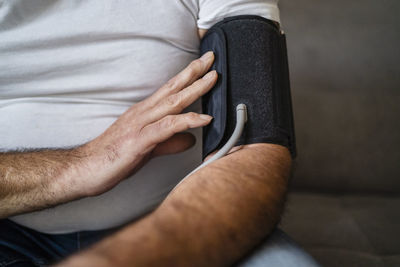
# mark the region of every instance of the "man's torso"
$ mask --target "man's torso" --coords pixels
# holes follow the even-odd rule
[[[22,0],[0,1],[0,149],[6,151],[21,148],[55,148],[76,146],[89,141],[98,136],[132,105],[146,98],[191,61],[198,57],[199,39],[197,33],[197,25],[208,27],[225,14],[233,14],[236,7],[238,12],[263,14],[271,8],[272,18],[278,18],[276,0],[258,1],[213,1],[221,9],[213,8],[209,1],[202,1],[206,15],[199,16],[199,1],[131,0],[112,1],[100,0],[73,1],[69,0]],[[133,176],[125,180],[110,191],[100,196],[78,200],[57,207],[13,217],[14,221],[39,231],[51,233],[60,233],[116,227],[140,217],[160,203],[174,186],[201,161],[201,129],[193,130],[197,140],[195,147],[183,153],[154,159]],[[199,101],[191,107],[192,111],[201,112]],[[228,8],[223,8],[222,2],[230,3]],[[201,19],[210,13],[211,20]]]

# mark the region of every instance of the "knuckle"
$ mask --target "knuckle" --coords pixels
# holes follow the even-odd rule
[[[190,80],[190,78],[195,76],[196,74],[196,72],[194,68],[193,67],[189,67],[186,73],[188,75],[186,76],[188,80],[189,78]]]
[[[174,94],[169,96],[165,99],[166,105],[172,108],[180,108],[181,106],[181,96],[178,94]]]
[[[191,62],[189,66],[189,71],[192,77],[193,76],[194,76],[200,72],[202,68],[202,65],[200,61],[199,60],[195,60]]]
[[[165,85],[168,89],[172,89],[176,88],[177,78],[178,77],[174,77],[170,79],[170,81],[169,79]]]
[[[187,118],[191,121],[192,121],[196,120],[198,116],[197,113],[193,112],[188,112],[187,114]]]
[[[160,121],[159,127],[161,130],[164,129],[174,128],[176,124],[176,117],[172,115],[169,115]]]

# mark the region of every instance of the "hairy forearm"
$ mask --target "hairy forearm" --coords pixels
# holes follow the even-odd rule
[[[109,190],[123,180],[136,172],[149,160],[153,157],[181,152],[192,146],[194,142],[194,138],[190,133],[181,133],[191,128],[203,127],[211,121],[212,117],[192,112],[180,113],[213,87],[217,79],[216,71],[207,72],[213,61],[214,57],[212,52],[208,52],[198,59],[193,61],[184,69],[149,97],[127,109],[117,120],[100,135],[91,141],[77,148],[62,150],[44,150],[33,152],[20,152],[0,153],[0,218],[48,207],[83,197],[99,195]]]
[[[74,179],[79,178],[78,171],[85,155],[80,148],[72,148],[74,149],[56,150],[47,149],[35,151],[21,152],[20,151],[0,153],[0,218],[3,218],[22,213],[41,209],[79,198],[83,196],[76,186]]]
[[[84,253],[71,259],[66,263],[75,266],[96,264],[96,266],[171,266],[229,266],[264,238],[277,223],[282,209],[291,163],[290,155],[286,149],[277,145],[264,144],[247,147],[231,154],[211,164],[195,173],[178,186],[161,205],[157,210],[137,223],[133,224]]]

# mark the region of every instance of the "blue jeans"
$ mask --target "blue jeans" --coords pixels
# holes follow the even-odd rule
[[[86,231],[67,234],[61,234],[53,235],[41,233],[19,225],[9,220],[0,220],[0,266],[20,267],[37,266],[45,266],[59,261],[68,256],[85,248],[98,241],[117,230],[117,229],[101,231]],[[313,259],[296,245],[281,231],[277,229],[257,248],[236,265],[238,267],[244,267],[279,266],[283,267],[294,266],[300,267],[305,266],[309,267],[318,266]]]

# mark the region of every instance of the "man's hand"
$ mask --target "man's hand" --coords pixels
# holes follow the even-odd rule
[[[179,114],[187,107],[212,88],[218,78],[215,71],[210,72],[200,79],[210,67],[215,57],[210,51],[201,58],[194,61],[185,69],[169,81],[151,96],[131,107],[123,114],[101,135],[85,145],[72,149],[46,149],[37,151],[0,153],[0,218],[53,206],[73,200],[88,196],[98,195],[110,189],[129,175],[134,173],[152,157],[184,151],[194,144],[194,137],[188,133],[180,133],[188,129],[207,125],[211,120],[211,116],[194,113]]]
[[[133,106],[119,117],[117,121],[100,136],[81,148],[90,156],[86,167],[91,172],[89,177],[82,182],[82,186],[85,190],[87,195],[96,195],[105,192],[130,174],[136,172],[151,157],[181,152],[194,145],[194,137],[188,133],[179,133],[190,128],[195,128],[207,125],[213,117],[207,115],[190,112],[181,115],[182,110],[187,107],[212,88],[217,79],[216,71],[211,71],[201,79],[199,79],[210,67],[213,61],[213,53],[209,52],[199,59],[194,61],[184,70],[169,81],[149,98]]]

